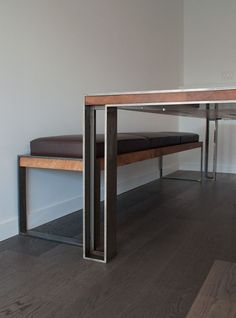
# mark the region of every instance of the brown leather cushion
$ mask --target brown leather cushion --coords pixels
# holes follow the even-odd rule
[[[83,152],[83,135],[66,135],[64,136],[45,137],[33,140],[32,140],[30,145],[31,149],[31,155],[44,156],[68,157],[75,158],[82,158]],[[119,154],[147,149],[149,148],[149,140],[145,137],[132,135],[123,133],[119,133],[117,137],[118,143],[117,145]],[[104,157],[104,136],[97,134],[97,157]]]
[[[198,134],[182,132],[145,132],[143,133],[136,133],[137,135],[139,134],[144,137],[149,138],[150,142],[150,148],[157,148],[161,147],[174,145],[194,142],[198,142],[199,140],[199,136]]]
[[[173,132],[145,132],[143,133],[119,133],[117,137],[118,142],[117,145],[119,154],[139,151],[151,148],[155,148],[174,145],[189,142],[195,142],[199,140],[198,134]],[[78,158],[82,158],[83,150],[83,139],[82,135],[67,135],[63,136],[44,137],[32,140],[30,144],[31,150],[31,155],[42,156],[65,157]],[[104,139],[103,135],[97,135],[97,157],[104,157]]]

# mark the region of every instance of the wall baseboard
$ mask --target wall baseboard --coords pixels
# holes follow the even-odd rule
[[[82,196],[78,196],[61,202],[56,202],[58,203],[43,208],[38,210],[30,211],[28,215],[28,226],[29,228],[33,228],[41,225],[64,216],[79,210],[82,208],[83,204],[83,198]]]
[[[14,218],[6,221],[0,224],[0,241],[2,241],[10,237],[14,236],[18,234],[18,218]]]
[[[236,165],[230,165],[218,164],[217,167],[217,172],[222,173],[230,173],[235,174],[236,172]],[[188,170],[199,171],[199,163],[184,163],[186,164],[182,164],[179,169],[182,170]],[[212,168],[210,164],[209,166],[209,170],[210,172]]]
[[[83,203],[83,196],[78,196],[62,202],[61,202],[36,210],[29,212],[28,219],[29,228],[33,228],[38,226],[69,214],[78,210],[82,209]],[[157,170],[150,172],[145,174],[132,177],[122,181],[118,183],[118,194],[123,193],[152,181],[159,178]],[[15,218],[0,224],[0,241],[4,240],[18,234],[18,217]],[[178,166],[175,164],[170,164],[165,167],[165,173],[170,173],[178,169]],[[103,186],[101,190],[101,195],[103,195]]]

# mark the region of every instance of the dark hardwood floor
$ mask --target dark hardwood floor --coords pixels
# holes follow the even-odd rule
[[[236,263],[236,175],[219,174],[217,182],[208,181],[202,184],[193,182],[165,180],[156,181],[119,196],[118,205],[118,242],[119,254],[113,261],[106,265],[82,260],[82,250],[76,247],[48,242],[42,240],[17,236],[0,243],[0,317],[75,318],[155,318],[185,318],[216,259]],[[68,234],[77,235],[81,228],[81,211],[46,225],[40,228],[50,232]]]
[[[202,318],[212,318],[216,317],[223,318],[232,318],[236,317],[236,302],[235,298],[236,294],[236,264],[228,262],[220,261],[215,261],[208,276],[203,285],[187,317],[188,318],[193,318],[197,317]]]

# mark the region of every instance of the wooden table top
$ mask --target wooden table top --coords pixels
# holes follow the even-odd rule
[[[189,89],[167,90],[151,91],[133,92],[115,93],[92,95],[85,96],[85,106],[92,106],[101,107],[104,106],[111,106],[126,110],[147,112],[161,114],[181,116],[205,118],[207,116],[213,120],[216,119],[236,119],[236,87],[232,88]],[[218,110],[210,109],[209,112],[206,108],[206,104],[218,104]]]
[[[199,89],[188,89],[168,90],[150,91],[134,92],[114,93],[93,95],[89,95],[85,97],[85,104],[88,106],[121,105],[144,104],[173,104],[210,103],[223,103],[236,102],[236,87],[232,88],[221,88]]]

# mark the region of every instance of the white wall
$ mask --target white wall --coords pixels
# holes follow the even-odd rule
[[[183,13],[182,0],[118,0],[0,0],[0,106],[1,110],[0,121],[1,143],[0,186],[0,240],[17,233],[17,155],[28,152],[30,139],[41,136],[76,133],[82,133],[82,118],[83,96],[90,93],[113,91],[155,89],[176,87],[182,84]],[[82,207],[82,178],[81,174],[35,171],[28,177],[31,190],[29,206],[31,226],[75,210]],[[143,131],[165,129],[167,119],[173,130],[178,128],[177,118],[160,118],[147,114],[121,113],[119,117],[119,130],[126,131],[139,130]],[[151,180],[157,176],[156,161],[150,161],[119,169],[119,192],[124,191],[131,187]],[[98,127],[101,131],[102,124]]]
[[[236,86],[236,43],[235,39],[236,21],[235,17],[236,11],[236,4],[235,0],[184,0],[184,87],[209,87],[232,86]],[[236,139],[232,137],[236,134],[236,128],[235,121],[222,121],[219,125],[219,134],[218,171],[227,172],[236,172]],[[205,126],[204,120],[182,118],[180,121],[180,130],[193,130],[200,133],[201,137]],[[182,168],[197,168],[198,156],[189,154],[181,155]]]

